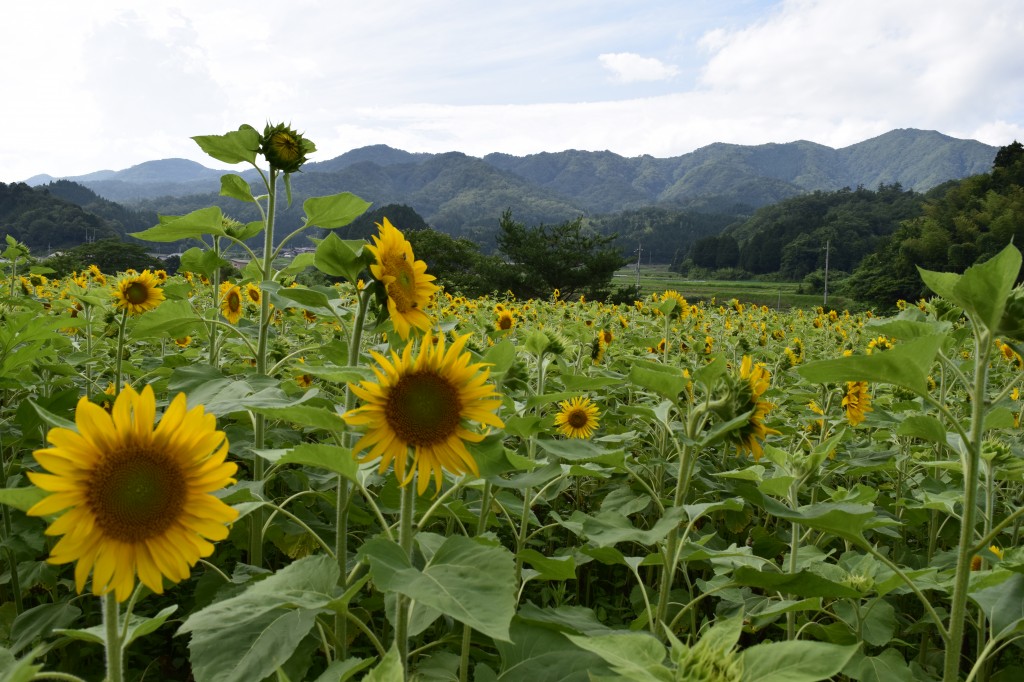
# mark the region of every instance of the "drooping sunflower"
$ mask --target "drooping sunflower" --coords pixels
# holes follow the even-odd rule
[[[221,302],[220,307],[221,314],[232,324],[237,324],[243,313],[243,304],[241,288],[236,284],[229,282],[225,282],[220,285]]]
[[[129,315],[138,315],[158,307],[165,298],[163,291],[157,285],[157,278],[147,269],[139,273],[129,274],[121,278],[113,290],[112,294],[115,300],[115,307],[119,310],[126,310]]]
[[[867,382],[863,381],[848,381],[845,394],[842,400],[842,405],[844,409],[848,423],[852,426],[856,426],[864,421],[866,417],[866,413],[873,410],[870,406],[871,398],[867,388]]]
[[[600,419],[599,408],[587,397],[579,396],[559,403],[560,411],[555,416],[555,424],[559,432],[570,438],[589,438],[597,428]]]
[[[93,594],[100,595],[112,592],[120,603],[133,593],[136,577],[151,590],[162,594],[164,577],[175,583],[188,578],[191,566],[214,551],[212,542],[228,537],[227,524],[236,520],[238,512],[210,494],[232,483],[238,465],[224,461],[229,449],[224,433],[216,429],[215,418],[200,406],[187,410],[185,394],[177,394],[154,429],[155,401],[153,390],[147,385],[140,394],[127,385],[115,400],[110,414],[84,397],[78,403],[75,418],[77,429],[53,428],[46,437],[52,447],[34,451],[34,457],[48,473],[29,472],[28,476],[37,487],[52,493],[28,510],[29,515],[41,516],[58,515],[46,531],[46,535],[63,536],[53,547],[48,562],[55,564],[75,563],[75,583],[81,593],[91,572]]]
[[[428,332],[419,344],[414,356],[414,342],[409,342],[401,355],[392,350],[390,359],[381,354],[370,351],[378,366],[373,368],[377,380],[350,384],[350,388],[365,404],[345,414],[344,419],[349,425],[366,427],[366,431],[353,447],[354,454],[366,451],[359,461],[363,463],[380,457],[379,473],[384,473],[392,463],[400,485],[405,486],[418,472],[417,493],[423,495],[432,476],[439,491],[445,470],[457,474],[479,471],[475,460],[466,447],[466,442],[480,442],[486,434],[468,427],[469,422],[500,428],[505,425],[495,413],[502,400],[488,380],[490,371],[484,363],[475,363],[464,349],[470,335],[461,336],[448,346],[444,336],[434,337]],[[410,448],[412,452],[411,466],[407,468]]]
[[[743,356],[739,376],[740,381],[738,394],[740,405],[738,410],[740,414],[746,412],[750,413],[747,423],[730,434],[740,451],[749,451],[757,462],[764,455],[761,443],[769,434],[780,434],[777,430],[766,427],[764,423],[765,416],[775,405],[760,398],[769,387],[771,374],[762,364],[754,364],[750,356]]]
[[[389,314],[396,331],[403,340],[408,339],[411,327],[426,332],[431,326],[431,320],[424,311],[438,288],[433,282],[434,276],[426,274],[426,263],[421,260],[416,260],[411,245],[400,231],[385,218],[382,224],[378,222],[379,234],[372,237],[374,244],[366,246],[376,258],[376,263],[369,267],[373,276],[385,286],[387,293],[387,305]]]

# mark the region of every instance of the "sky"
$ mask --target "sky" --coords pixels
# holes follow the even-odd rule
[[[1024,2],[1017,0],[391,0],[385,2],[229,0],[35,0],[5,4],[1,55],[5,96],[0,102],[0,182],[12,183],[43,173],[58,177],[121,169],[154,159],[187,158],[216,169],[226,166],[204,155],[190,137],[228,132],[243,124],[290,123],[318,146],[311,160],[328,160],[355,148],[381,143],[407,151],[528,154],[576,149],[671,158],[716,142],[751,144],[808,140],[839,149],[897,128],[918,128],[1001,146],[1024,137]]]

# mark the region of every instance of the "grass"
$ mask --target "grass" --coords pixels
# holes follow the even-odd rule
[[[685,298],[696,301],[714,299],[721,304],[734,298],[745,304],[764,305],[778,309],[801,308],[812,308],[823,305],[823,295],[798,293],[800,282],[773,282],[753,280],[698,280],[686,278],[676,272],[670,271],[667,265],[641,265],[639,275],[640,294],[645,297],[655,292],[662,292],[668,289],[678,290]],[[628,286],[637,282],[637,272],[634,265],[616,272],[613,282],[618,286]],[[848,308],[849,302],[842,298],[830,296],[828,307],[838,309]]]

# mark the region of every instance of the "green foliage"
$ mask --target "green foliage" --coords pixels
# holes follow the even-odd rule
[[[611,246],[614,237],[596,235],[584,231],[582,217],[553,226],[541,225],[531,229],[512,219],[511,211],[506,209],[501,218],[497,240],[499,249],[506,258],[515,282],[509,287],[519,298],[547,298],[554,289],[559,289],[563,298],[570,299],[583,295],[592,300],[601,300],[609,294],[611,278],[626,262],[618,250]]]
[[[83,209],[75,204],[52,195],[46,190],[38,190],[21,183],[7,185],[0,182],[0,228],[3,232],[26,245],[36,253],[63,249],[92,240],[119,237],[118,228],[106,220]]]
[[[142,244],[125,242],[115,238],[111,238],[78,245],[42,261],[42,265],[52,268],[59,276],[69,275],[73,271],[83,271],[94,264],[104,273],[116,273],[132,268],[138,271],[149,269],[153,270],[165,268],[165,262],[149,253]]]
[[[508,280],[504,263],[499,257],[483,255],[476,243],[464,238],[454,238],[444,233],[427,228],[406,233],[417,258],[427,262],[428,273],[437,278],[437,283],[443,285],[449,293],[472,297],[484,296],[496,292],[504,291]]]

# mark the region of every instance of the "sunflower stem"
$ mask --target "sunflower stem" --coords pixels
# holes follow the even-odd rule
[[[106,682],[123,682],[123,643],[119,627],[119,604],[112,593],[107,593],[101,597],[103,608],[103,623],[105,631],[106,665],[107,673]]]
[[[472,629],[468,624],[464,624],[462,636],[459,675],[459,682],[468,682],[469,660],[469,656],[472,639]],[[491,484],[486,480],[481,494],[480,509],[477,522],[476,535],[481,536],[487,527],[487,519],[490,509],[490,504]]]
[[[219,353],[220,353],[218,332],[217,317],[219,310],[220,303],[219,299],[220,295],[219,289],[220,281],[220,267],[218,266],[213,270],[211,280],[214,304],[214,317],[210,322],[209,364],[213,367],[219,366]],[[212,251],[216,257],[215,262],[219,262],[220,258],[220,237],[214,236],[212,240],[213,244]]]
[[[399,525],[399,544],[406,556],[412,561],[414,532],[413,527],[413,518],[415,510],[416,488],[416,480],[410,480],[402,489]],[[410,610],[411,604],[409,599],[401,594],[396,594],[395,645],[402,665],[403,671],[408,672],[408,634]]]
[[[120,392],[122,381],[122,368],[125,339],[126,324],[128,313],[127,307],[122,312],[118,330],[117,346],[115,368],[114,395],[117,396]]]

